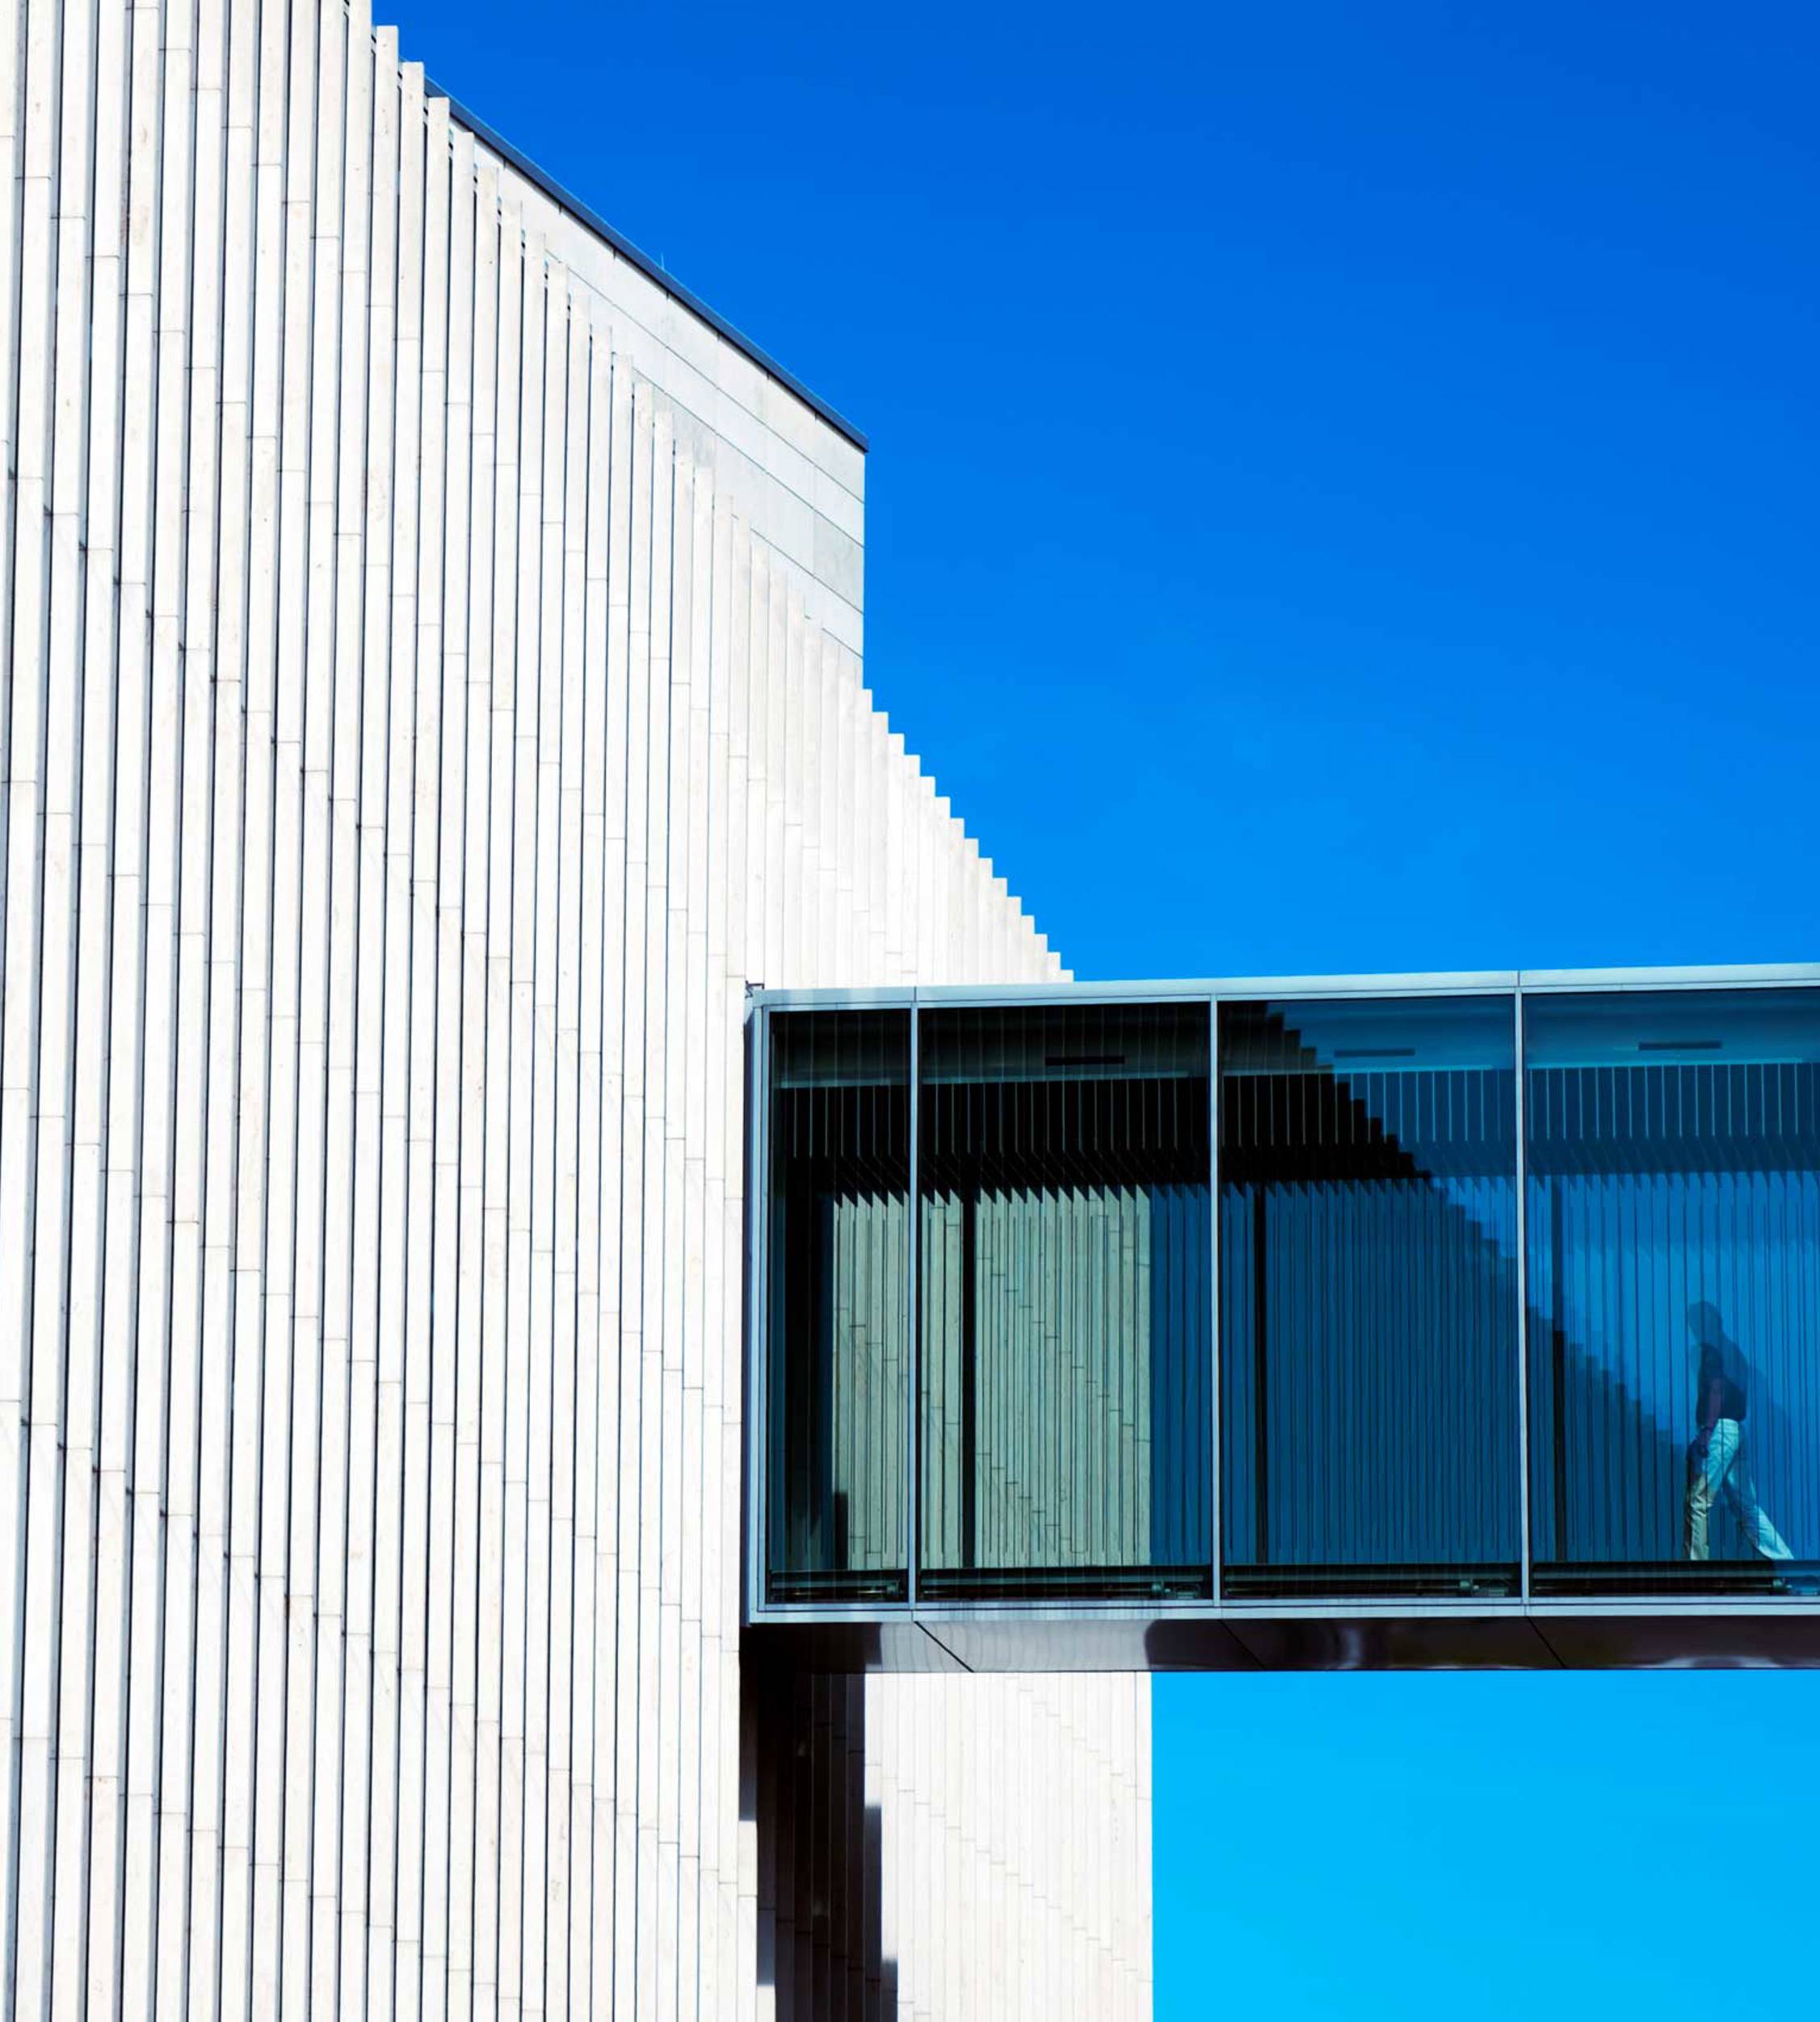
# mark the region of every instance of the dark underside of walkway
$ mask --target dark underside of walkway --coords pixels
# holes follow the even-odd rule
[[[1219,1614],[1099,1610],[1073,1613],[1023,1607],[997,1611],[933,1611],[868,1621],[769,1621],[745,1631],[746,1650],[768,1669],[835,1674],[965,1671],[1034,1672],[1561,1668],[1820,1667],[1820,1602],[1786,1599],[1755,1608],[1742,1604],[1697,1608],[1444,1610],[1310,1613],[1229,1609]]]

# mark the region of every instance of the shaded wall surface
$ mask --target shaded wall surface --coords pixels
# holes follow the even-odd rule
[[[757,1970],[776,2013],[818,2022],[829,2016],[1148,2016],[1151,1876],[1148,1679],[1132,1674],[1040,1678],[994,1675],[826,1677],[752,1667],[747,1675],[746,1815],[755,1819],[760,1895],[776,1910],[761,1922]],[[1138,1800],[1107,1803],[1107,1792],[1142,1793]]]
[[[872,705],[860,677],[864,461],[855,446],[462,127],[358,2],[12,0],[0,19],[0,1754],[6,1775],[0,2004],[20,2015],[1148,2015],[1148,1703],[1141,1682],[921,1679],[780,1688],[742,1677],[738,1637],[744,986],[1045,977],[1056,962]]]

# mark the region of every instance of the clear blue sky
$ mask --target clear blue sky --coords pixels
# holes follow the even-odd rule
[[[692,6],[407,0],[406,50],[870,433],[867,625],[873,688],[1082,976],[1808,958],[1820,955],[1820,12],[1810,6],[1414,0],[1289,6]],[[1694,2017],[1812,2011],[1820,1879],[1820,1680],[1760,1675],[1166,1680],[1156,1692],[1158,2016]]]

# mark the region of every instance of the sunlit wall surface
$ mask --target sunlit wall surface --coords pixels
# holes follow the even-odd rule
[[[1571,988],[1494,978],[1392,993],[1289,986],[1269,998],[1184,990],[1165,997],[770,1011],[759,1026],[771,1093],[759,1377],[766,1393],[764,1603],[864,1605],[1064,1600],[1273,1608],[1372,1601],[1471,1610],[1532,1599],[1813,1595],[1820,1572],[1820,990],[1810,986]]]
[[[1526,1003],[1532,1541],[1537,1591],[1779,1591],[1820,1555],[1820,993],[1760,990],[1532,998]]]
[[[0,32],[0,2017],[558,2016],[625,2022],[925,2016],[953,2022],[1149,2022],[1149,1691],[1143,1679],[783,1676],[742,1632],[746,1528],[749,1130],[767,1108],[745,1078],[747,979],[878,987],[1044,982],[1058,961],[876,707],[862,670],[865,460],[856,441],[427,82],[364,0],[158,0],[102,6],[28,0]],[[891,1188],[907,1221],[907,1148],[839,1082],[805,1099],[805,1155],[832,1167],[820,1235],[843,1286],[889,1266]],[[795,1539],[807,1566],[903,1565],[906,1494],[884,1502],[864,1417],[832,1389],[853,1425]],[[834,1367],[843,1385],[906,1362],[907,1322],[860,1338],[883,1294],[859,1296]]]
[[[1513,1000],[1498,998],[1231,1003],[1221,1006],[1221,1255],[1225,1564],[1229,1592],[1512,1594],[1521,1553],[1518,1431],[1515,1028]]]
[[[920,1020],[921,1591],[931,1595],[1052,1590],[1208,1591],[1209,1036],[1207,1006],[932,1011]]]

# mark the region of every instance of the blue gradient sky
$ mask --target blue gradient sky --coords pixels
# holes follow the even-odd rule
[[[405,49],[868,431],[868,664],[873,687],[1082,976],[1806,958],[1820,954],[1819,126],[1820,11],[1807,5],[1424,3],[1104,8],[559,4],[406,0]],[[1172,1680],[1157,1690],[1158,2016],[1683,2016],[1811,2011],[1820,1883],[1820,1682],[1727,1676]]]

